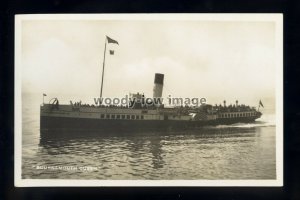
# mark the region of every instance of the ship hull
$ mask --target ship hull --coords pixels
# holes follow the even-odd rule
[[[108,120],[102,119],[80,118],[62,117],[44,116],[40,116],[40,123],[41,131],[45,132],[49,131],[72,132],[85,132],[102,133],[113,132],[122,133],[146,131],[156,131],[154,130],[164,131],[183,130],[198,127],[209,126],[224,125],[228,125],[238,123],[253,123],[256,118],[254,117],[235,118],[225,119],[219,119],[207,121],[197,121],[163,120]]]

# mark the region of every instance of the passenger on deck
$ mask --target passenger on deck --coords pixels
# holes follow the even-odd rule
[[[57,98],[56,105],[56,109],[59,109],[59,102]]]

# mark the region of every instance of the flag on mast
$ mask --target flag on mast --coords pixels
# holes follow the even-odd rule
[[[106,36],[108,44],[109,43],[114,43],[119,45],[119,43],[115,40],[107,36]]]
[[[259,105],[263,107],[264,109],[264,107],[262,103],[260,99],[259,104]]]

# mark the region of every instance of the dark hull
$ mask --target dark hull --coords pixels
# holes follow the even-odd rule
[[[212,120],[213,121],[186,121],[164,120],[114,120],[96,119],[78,118],[56,117],[49,117],[41,116],[40,123],[41,131],[48,131],[46,130],[56,131],[81,132],[98,132],[96,133],[116,132],[123,133],[121,132],[142,131],[148,131],[157,130],[161,131],[178,130],[183,130],[198,127],[209,126],[222,125],[226,125],[238,123],[251,123],[255,121],[256,117],[232,118]]]

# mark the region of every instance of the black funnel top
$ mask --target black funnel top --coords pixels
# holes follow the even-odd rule
[[[163,85],[164,78],[164,74],[156,73],[155,72],[155,76],[154,83],[157,84],[162,84]]]

